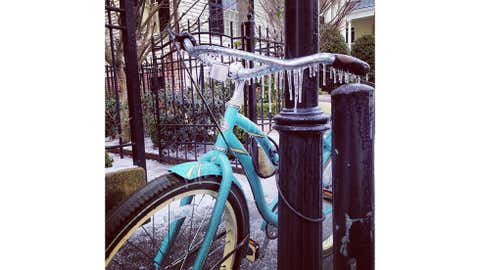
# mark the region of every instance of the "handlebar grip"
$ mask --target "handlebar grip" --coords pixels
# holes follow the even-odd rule
[[[181,47],[184,51],[185,49],[184,44],[184,40],[187,39],[189,39],[193,45],[193,46],[197,46],[197,43],[195,38],[190,33],[186,32],[182,32],[176,35],[175,36],[175,40],[181,44]]]
[[[370,69],[370,68],[369,64],[363,61],[351,56],[340,54],[334,54],[335,58],[334,62],[332,64],[333,67],[339,69],[348,71],[357,75],[364,75],[368,73]]]

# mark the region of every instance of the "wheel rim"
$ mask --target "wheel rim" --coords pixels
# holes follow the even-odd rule
[[[153,259],[157,254],[162,241],[167,236],[168,230],[167,224],[171,224],[176,220],[185,219],[174,242],[162,262],[163,269],[187,269],[194,260],[199,247],[202,243],[217,196],[217,192],[207,189],[200,189],[178,194],[156,206],[146,214],[140,213],[128,224],[124,228],[120,233],[123,237],[115,239],[111,243],[117,243],[106,259],[106,269],[129,269],[128,265],[135,266],[135,269],[160,269]],[[214,265],[225,256],[233,251],[238,240],[237,221],[233,207],[227,199],[221,223],[218,229],[214,240],[205,261],[204,266]],[[232,269],[235,262],[235,253],[233,253],[219,265],[221,269]],[[180,206],[180,201],[188,196],[193,196],[191,206]],[[158,203],[158,200],[151,203],[152,206]],[[151,209],[150,205],[145,209]],[[124,268],[115,267],[120,265]],[[144,215],[141,219],[137,217]],[[140,246],[141,241],[145,242]]]

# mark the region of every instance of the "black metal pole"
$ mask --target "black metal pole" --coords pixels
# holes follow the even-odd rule
[[[126,73],[127,91],[130,122],[130,129],[132,142],[133,162],[134,164],[144,168],[146,173],[145,147],[144,144],[144,135],[143,118],[140,91],[140,85],[137,60],[136,35],[136,20],[133,0],[120,0],[120,6],[124,11],[122,18],[122,22],[125,28],[122,36],[123,38],[123,43]]]
[[[373,146],[374,142],[374,88],[361,84],[346,84],[332,91],[332,111],[333,153],[332,159],[333,173],[333,202],[334,214],[333,220],[334,236],[334,269],[341,270],[349,269],[368,270],[374,269],[374,168],[373,164],[374,158]]]
[[[299,212],[305,216],[312,218],[322,218],[322,132],[328,129],[328,117],[318,108],[318,76],[310,77],[304,74],[303,79],[303,87],[302,102],[297,104],[297,111],[294,110],[294,100],[290,100],[288,90],[285,90],[285,106],[280,113],[274,118],[275,122],[274,128],[280,132],[280,151],[279,186],[287,201]],[[309,221],[294,213],[283,200],[279,200],[278,270],[301,269],[322,269],[322,223]],[[318,52],[318,0],[285,0],[285,40],[286,58],[291,58],[313,54]],[[296,89],[291,89],[294,96]]]
[[[255,52],[255,25],[253,11],[253,7],[251,11],[247,14],[248,20],[245,24],[246,48],[247,52]],[[250,82],[248,94],[248,118],[256,123],[257,119],[256,102],[257,104],[256,95],[256,85],[254,85],[254,79],[250,79]],[[254,62],[250,60],[248,64],[251,69],[254,65]]]
[[[254,0],[249,0],[249,5],[248,9],[247,20],[244,24],[246,43],[246,51],[251,52],[255,52],[255,32],[254,9]],[[250,83],[247,87],[248,91],[248,118],[257,124],[257,109],[256,89],[255,80],[250,78]],[[257,162],[256,155],[257,157],[257,146],[256,141],[252,139],[251,142],[251,152],[253,157],[253,162]],[[252,60],[245,64],[252,69],[254,67],[254,63]]]

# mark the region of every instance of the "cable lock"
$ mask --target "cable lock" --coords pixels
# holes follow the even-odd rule
[[[285,197],[279,185],[278,178],[277,174],[275,177],[277,179],[275,180],[278,192],[281,198],[290,210],[295,214],[301,218],[306,220],[310,222],[319,223],[324,221],[325,220],[325,216],[323,214],[323,209],[321,210],[322,216],[318,218],[314,218],[306,216],[301,213],[292,206]],[[322,191],[322,195],[323,197],[323,193]]]

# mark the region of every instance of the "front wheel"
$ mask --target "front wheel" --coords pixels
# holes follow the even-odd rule
[[[220,184],[221,177],[210,176],[187,180],[174,174],[168,174],[151,181],[111,213],[106,219],[106,269],[189,269],[193,264],[207,229]],[[246,246],[239,246],[249,234],[248,209],[243,193],[233,184],[216,234],[202,269],[239,269],[240,263],[245,254]]]

